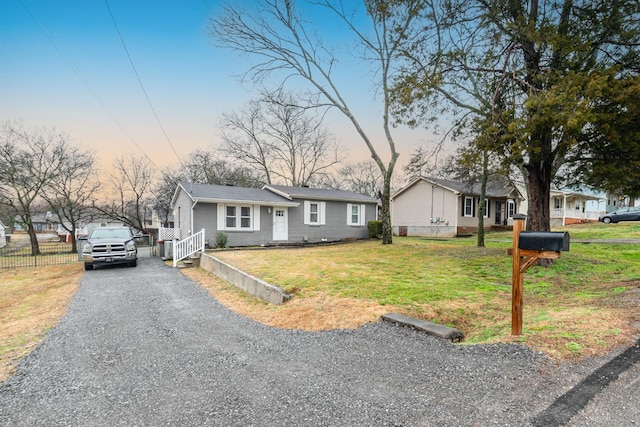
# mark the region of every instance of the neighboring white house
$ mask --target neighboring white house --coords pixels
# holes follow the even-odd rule
[[[465,183],[448,180],[422,177],[413,181],[392,196],[392,225],[394,234],[402,236],[417,236],[450,237],[478,231],[478,222],[477,213],[481,190],[479,183]],[[485,230],[500,228],[511,224],[511,219],[516,212],[520,199],[520,195],[515,187],[506,179],[500,178],[489,181],[485,192],[486,202],[484,213],[484,226]]]
[[[6,233],[5,229],[6,229],[5,225],[0,220],[0,248],[1,248],[7,245],[6,239]]]
[[[606,195],[602,192],[592,189],[584,187],[579,189],[563,189],[551,188],[550,195],[550,226],[553,228],[572,224],[598,221],[598,217],[606,211]],[[526,191],[525,184],[518,181],[515,185],[524,197],[519,206],[518,213],[526,215],[528,208],[528,201],[526,197]]]

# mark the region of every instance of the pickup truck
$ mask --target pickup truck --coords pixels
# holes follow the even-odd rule
[[[90,233],[82,251],[85,270],[93,270],[94,266],[116,264],[126,264],[131,267],[137,266],[137,253],[136,236],[129,227],[104,227],[95,229]]]

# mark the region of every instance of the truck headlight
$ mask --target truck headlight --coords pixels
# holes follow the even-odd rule
[[[127,242],[126,246],[126,250],[129,251],[135,251],[136,247],[135,242],[133,241],[129,241],[131,242]]]
[[[82,253],[90,253],[92,252],[92,248],[90,244],[88,243],[86,243],[83,247]]]

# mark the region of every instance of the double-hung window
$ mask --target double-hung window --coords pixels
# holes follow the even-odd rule
[[[347,225],[360,226],[365,224],[365,218],[366,206],[364,205],[351,204],[347,204]]]
[[[219,217],[218,220],[218,229],[231,230],[253,230],[254,228],[254,207],[245,205],[220,205],[218,212]]]
[[[513,217],[515,214],[515,201],[511,200],[508,200],[507,203],[507,212],[508,218],[513,218]]]
[[[304,224],[309,225],[325,225],[326,202],[312,201],[304,201]]]
[[[561,205],[562,199],[558,197],[555,197],[554,200],[554,209],[562,209],[562,207]]]
[[[466,217],[473,217],[474,215],[474,198],[465,196],[464,199],[463,204],[464,202],[463,209],[463,216]]]
[[[490,209],[491,201],[487,198],[485,198],[483,212],[483,217],[485,218],[489,218],[491,207]],[[480,205],[480,201],[478,197],[478,206]]]

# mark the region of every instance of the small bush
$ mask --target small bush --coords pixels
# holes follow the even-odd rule
[[[378,220],[371,220],[373,221],[368,221],[367,225],[369,232],[370,239],[371,238],[379,238],[382,234],[382,221]]]
[[[226,234],[222,232],[218,232],[216,235],[216,248],[224,248],[227,246],[228,238]]]

